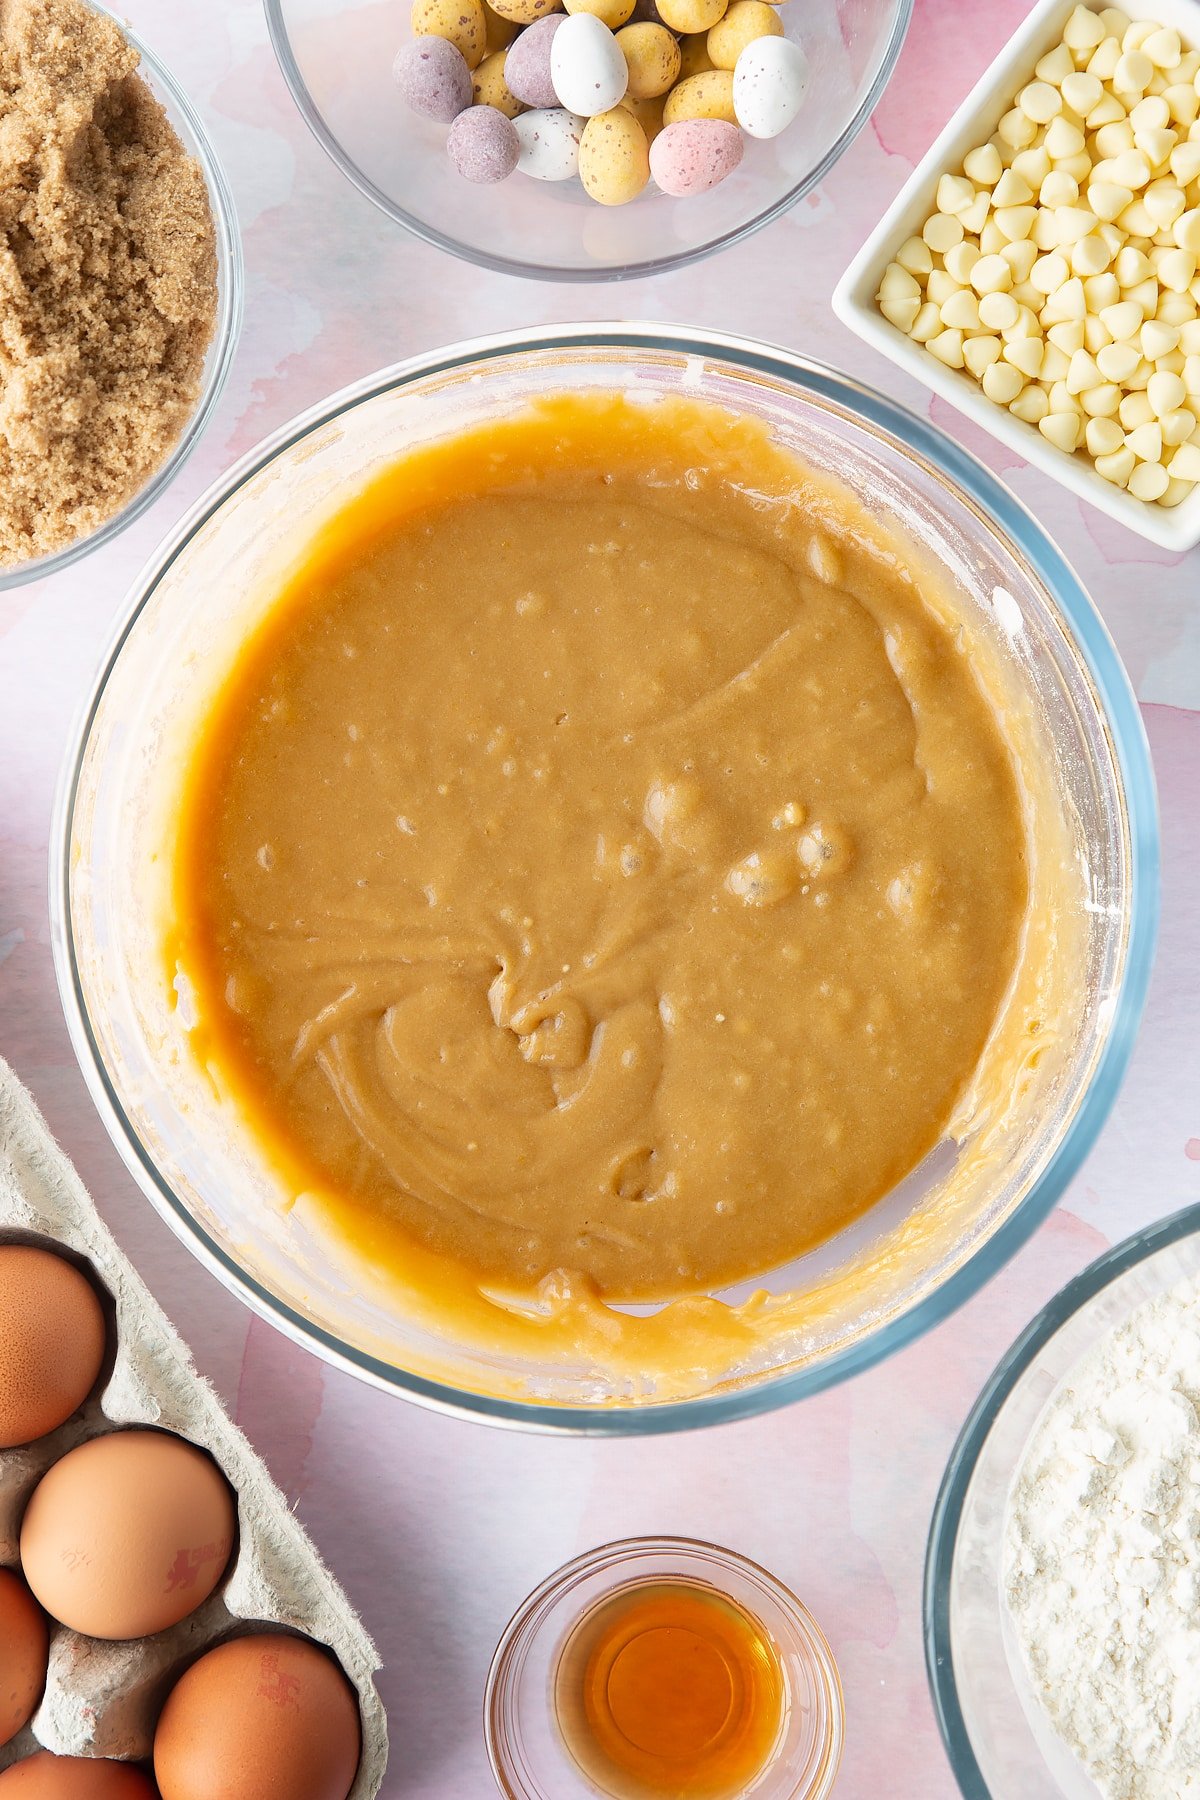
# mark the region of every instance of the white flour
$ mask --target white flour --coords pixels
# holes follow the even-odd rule
[[[1115,1800],[1176,1800],[1176,1796],[1200,1797],[1200,1278],[1190,1278],[1133,1313],[1077,1369],[1040,1422],[1010,1497],[1006,1527],[1005,1580],[1009,1604],[1028,1669],[1053,1723],[1105,1795]]]

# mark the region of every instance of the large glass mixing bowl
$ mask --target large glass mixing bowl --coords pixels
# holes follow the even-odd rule
[[[650,188],[627,206],[606,207],[591,201],[577,181],[547,182],[516,175],[498,186],[476,186],[457,175],[445,152],[446,127],[408,111],[392,79],[392,64],[402,43],[410,39],[407,11],[388,0],[265,0],[268,27],[280,66],[310,131],[344,175],[388,216],[428,242],[469,261],[508,273],[560,281],[620,280],[686,265],[742,239],[801,199],[824,178],[870,116],[897,62],[912,11],[912,0],[797,0],[779,12],[786,34],[804,45],[811,76],[803,109],[791,126],[773,141],[749,141],[740,168],[709,193],[678,201]]]
[[[111,1136],[148,1197],[204,1264],[267,1319],[335,1365],[431,1405],[552,1431],[649,1432],[713,1422],[782,1404],[865,1367],[943,1317],[990,1276],[1048,1212],[1092,1144],[1121,1083],[1145,995],[1158,912],[1157,822],[1152,773],[1137,706],[1114,648],[1087,595],[1054,545],[1000,482],[936,430],[848,378],[777,348],[679,328],[589,324],[472,341],[379,373],[311,410],[255,449],[193,508],[138,580],[65,763],[52,848],[51,903],[57,974],[77,1054]],[[848,487],[950,585],[969,637],[1004,675],[1026,758],[1071,846],[1048,879],[1078,948],[1064,1012],[978,1156],[968,1137],[947,1138],[897,1190],[822,1249],[719,1300],[769,1290],[756,1340],[668,1385],[650,1357],[632,1380],[599,1355],[496,1354],[433,1329],[334,1252],[306,1208],[290,1204],[259,1150],[191,1053],[163,959],[172,832],[182,773],[216,687],[320,522],[405,451],[551,394],[616,389],[646,400],[681,393],[759,418],[801,457]]]

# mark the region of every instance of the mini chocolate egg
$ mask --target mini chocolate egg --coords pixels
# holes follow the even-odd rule
[[[522,32],[506,54],[505,79],[510,90],[518,100],[533,108],[554,108],[558,104],[551,73],[551,48],[555,35],[565,20],[565,14],[558,13],[538,21]]]
[[[404,99],[412,110],[441,123],[448,123],[472,103],[471,72],[460,51],[446,40],[435,35],[424,35],[401,47],[393,65],[393,77]]]
[[[502,17],[508,19],[518,26],[526,26],[547,15],[561,10],[561,0],[489,0],[493,10]]]
[[[662,96],[641,100],[632,98],[627,94],[620,105],[633,115],[641,126],[649,146],[664,127],[663,112],[664,101]]]
[[[738,128],[722,120],[692,119],[666,126],[650,146],[650,166],[653,179],[663,192],[676,197],[687,197],[707,191],[726,178],[741,162],[744,146],[742,135]]]
[[[733,77],[733,103],[738,123],[752,138],[767,139],[777,136],[791,124],[802,106],[808,85],[809,67],[807,56],[801,46],[781,36],[758,37],[744,48],[738,58]]]
[[[517,34],[519,27],[513,20],[503,17],[488,4],[488,0],[483,0],[483,8],[485,19],[485,51],[489,54],[504,50],[512,43]]]
[[[579,175],[585,191],[600,204],[611,206],[627,204],[643,191],[649,179],[649,161],[647,137],[636,117],[622,105],[611,111],[588,119],[581,137],[579,157]]]
[[[106,1759],[55,1756],[47,1751],[42,1751],[14,1764],[0,1775],[0,1800],[157,1800],[154,1788],[146,1774],[132,1764]]]
[[[572,14],[587,12],[598,18],[614,33],[630,19],[634,6],[634,0],[563,0],[566,12]]]
[[[663,122],[668,125],[688,120],[723,120],[732,125],[736,124],[733,101],[733,75],[731,71],[714,68],[681,80],[666,97]]]
[[[538,180],[557,181],[573,178],[578,172],[579,147],[585,120],[561,108],[533,110],[522,114],[513,122],[520,146],[518,170]]]
[[[715,67],[708,52],[708,32],[701,32],[680,38],[680,52],[681,56],[680,79],[686,79]]]
[[[777,9],[764,0],[733,0],[726,13],[708,33],[707,44],[709,55],[714,67],[733,71],[742,52],[748,44],[766,36],[783,36],[783,28]]]
[[[680,34],[689,35],[706,32],[725,14],[728,0],[656,0],[662,22],[670,29]]]
[[[500,50],[488,55],[472,74],[473,106],[493,107],[509,119],[515,118],[522,109],[522,102],[513,94],[508,86],[505,75],[506,51]]]
[[[153,1747],[155,1776],[163,1800],[345,1800],[354,1782],[361,1753],[361,1735],[357,1697],[332,1656],[306,1639],[275,1632],[242,1636],[223,1643],[191,1665],[170,1692],[158,1722]]]
[[[626,62],[628,74],[626,99],[641,100],[661,96],[667,93],[680,75],[681,55],[678,42],[668,29],[655,23],[643,22],[629,25],[616,34],[616,41]]]
[[[19,1554],[30,1589],[52,1618],[85,1635],[110,1641],[153,1635],[184,1619],[212,1593],[225,1571],[233,1547],[236,1513],[230,1488],[211,1457],[178,1437],[153,1430],[123,1430],[89,1440],[52,1465],[33,1492],[22,1520]]]
[[[488,184],[504,180],[515,171],[520,153],[520,141],[512,121],[493,107],[475,106],[462,112],[451,124],[447,139],[447,152],[454,167],[463,178],[477,184]]]
[[[566,17],[551,46],[551,74],[556,95],[562,107],[578,116],[586,118],[615,108],[626,93],[629,69],[612,32],[596,17],[586,12]]]
[[[46,1620],[23,1581],[11,1570],[0,1570],[0,1746],[8,1743],[29,1720],[36,1708],[45,1684],[49,1641]]]
[[[411,27],[414,38],[430,35],[440,37],[454,45],[461,53],[469,69],[475,69],[485,56],[487,29],[482,0],[412,0]]]
[[[0,1448],[9,1448],[38,1439],[57,1428],[81,1406],[98,1379],[106,1350],[106,1326],[99,1298],[86,1277],[66,1259],[36,1245],[0,1244]]]

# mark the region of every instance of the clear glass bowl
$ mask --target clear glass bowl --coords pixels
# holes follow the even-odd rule
[[[174,447],[141,488],[120,509],[90,533],[55,552],[11,567],[0,567],[0,592],[55,573],[103,546],[141,515],[167,488],[197,444],[214,411],[231,366],[241,328],[244,283],[241,243],[232,196],[223,172],[198,115],[183,89],[146,43],[116,13],[92,0],[85,1],[93,10],[113,19],[141,58],[139,74],[161,106],[187,152],[197,161],[204,175],[215,231],[217,266],[217,314],[212,340],[207,352],[196,407]]]
[[[1009,1493],[1044,1409],[1081,1359],[1138,1307],[1200,1271],[1200,1207],[1191,1206],[1135,1234],[1100,1257],[1054,1297],[1014,1343],[984,1388],[953,1450],[935,1507],[927,1556],[924,1605],[927,1667],[938,1719],[952,1768],[968,1800],[1097,1800],[1101,1792],[1050,1723],[1025,1669],[1003,1596],[1003,1536]]]
[[[524,1602],[507,1627],[495,1652],[485,1691],[484,1720],[487,1750],[497,1785],[506,1800],[597,1800],[598,1789],[582,1773],[559,1734],[553,1699],[558,1663],[568,1638],[585,1614],[624,1589],[678,1579],[733,1601],[764,1628],[778,1656],[785,1690],[780,1733],[766,1767],[745,1791],[745,1800],[825,1800],[833,1789],[841,1759],[844,1735],[843,1697],[837,1668],[827,1641],[810,1613],[784,1585],[756,1564],[729,1550],[691,1539],[647,1538],[620,1541],[583,1555],[554,1574]]]
[[[680,267],[738,241],[789,207],[823,179],[869,117],[897,61],[912,10],[912,0],[796,0],[779,14],[788,34],[805,44],[812,75],[803,111],[789,129],[772,141],[749,142],[740,170],[706,195],[678,201],[651,189],[625,207],[602,207],[589,200],[577,181],[547,183],[516,175],[499,186],[476,186],[460,178],[445,155],[446,128],[410,112],[394,86],[391,71],[397,51],[410,36],[406,9],[381,0],[265,0],[269,29],[281,69],[310,130],[344,175],[391,218],[436,247],[501,272],[560,281],[624,279]]]
[[[995,478],[934,428],[852,380],[780,349],[683,328],[585,324],[468,342],[380,373],[318,405],[252,451],[193,507],[138,579],[65,762],[52,834],[51,915],[58,981],[78,1057],[109,1132],[146,1195],[209,1269],[270,1321],[332,1363],[430,1405],[545,1430],[635,1434],[698,1425],[779,1406],[867,1366],[942,1318],[993,1273],[1047,1213],[1093,1143],[1126,1067],[1145,993],[1157,920],[1158,840],[1152,768],[1137,706],[1111,641],[1075,575],[1035,521]],[[618,389],[647,399],[678,392],[757,417],[802,457],[850,487],[952,585],[963,619],[1004,669],[1031,763],[1043,769],[1074,849],[1052,880],[1080,942],[1071,964],[1070,1013],[996,1127],[944,1143],[862,1220],[810,1255],[718,1299],[771,1292],[756,1314],[758,1336],[669,1382],[652,1361],[618,1367],[607,1355],[550,1358],[534,1321],[505,1320],[522,1344],[503,1355],[440,1331],[340,1257],[309,1208],[292,1204],[233,1109],[223,1105],[191,1050],[164,971],[171,852],[179,784],[215,689],[315,529],[369,478],[415,445],[520,408],[540,394]],[[671,1322],[682,1362],[695,1346],[677,1311]]]

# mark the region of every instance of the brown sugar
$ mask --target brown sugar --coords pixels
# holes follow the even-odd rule
[[[217,312],[215,232],[204,177],[137,72],[138,55],[114,23],[77,0],[0,0],[0,569],[58,550],[99,526],[139,490],[177,441],[196,403]]]

